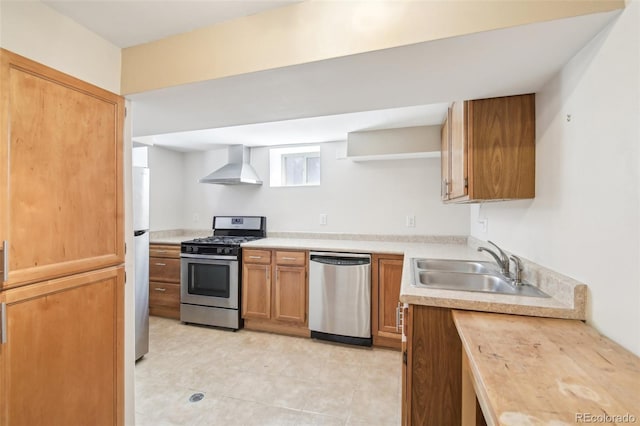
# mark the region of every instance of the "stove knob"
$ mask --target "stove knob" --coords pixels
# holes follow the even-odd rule
[[[186,249],[187,252],[192,252],[193,248],[191,246],[187,246]]]
[[[193,247],[192,249],[192,253],[193,252],[195,253],[199,251],[199,248],[197,247]]]

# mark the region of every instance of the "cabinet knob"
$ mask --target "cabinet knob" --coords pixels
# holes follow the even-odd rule
[[[155,291],[164,292],[166,292],[166,288],[154,288]]]
[[[166,263],[155,263],[156,266],[166,266]]]
[[[249,255],[251,256],[247,256],[251,259],[262,259],[262,256],[261,256]]]

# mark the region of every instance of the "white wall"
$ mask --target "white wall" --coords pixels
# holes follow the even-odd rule
[[[588,321],[607,336],[640,355],[640,211],[639,207],[640,165],[640,53],[640,6],[637,0],[629,4],[623,14],[574,57],[536,96],[537,132],[536,198],[531,201],[496,203],[473,207],[471,214],[471,234],[482,239],[491,239],[508,250],[589,284]],[[477,218],[489,218],[487,234],[479,230]]]
[[[265,147],[253,148],[251,163],[264,181],[263,186],[234,185],[230,186],[199,184],[197,180],[225,164],[227,160],[226,148],[202,153],[185,153],[185,198],[183,227],[189,229],[209,229],[213,215],[267,215],[269,231],[294,231],[394,234],[466,235],[469,231],[469,206],[442,205],[439,198],[440,158],[365,162],[357,163],[347,159],[337,159],[337,153],[345,151],[344,142],[321,143],[321,185],[314,187],[269,187],[269,149]],[[406,215],[415,215],[415,228],[405,227]],[[321,212],[328,215],[327,226],[318,225]]]
[[[152,231],[179,229],[183,227],[183,220],[185,195],[184,186],[184,157],[182,153],[154,146],[148,148],[148,166],[150,170],[150,227]],[[203,229],[211,228],[208,226]]]
[[[0,46],[8,50],[36,61],[115,93],[120,93],[121,69],[121,50],[99,36],[67,17],[57,12],[39,1],[0,1]]]

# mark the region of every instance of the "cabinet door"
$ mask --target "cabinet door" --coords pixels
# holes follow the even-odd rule
[[[451,316],[451,309],[445,308],[410,305],[408,318],[407,349],[407,392],[405,396],[407,414],[406,419],[408,425],[460,425],[462,418],[462,345]]]
[[[261,264],[243,263],[242,292],[242,318],[267,319],[271,318],[271,266],[268,264]]]
[[[441,199],[446,201],[449,197],[450,171],[450,140],[451,108],[449,108],[444,122],[441,129]]]
[[[0,383],[0,425],[123,425],[123,379],[124,267],[105,269],[9,290],[2,293],[2,300],[6,305],[6,343],[0,345],[0,367],[3,379]]]
[[[275,271],[276,277],[274,291],[274,319],[281,321],[286,321],[292,323],[305,324],[306,320],[306,302],[307,298],[306,289],[306,268],[276,265]]]
[[[378,264],[379,284],[379,294],[378,329],[386,337],[394,337],[400,338],[399,324],[397,324],[397,313],[402,275],[403,261],[396,259],[380,259]],[[391,336],[385,333],[393,334]]]
[[[482,200],[499,199],[523,199],[535,197],[535,94],[523,95],[476,100],[468,102],[467,112],[469,128],[468,136],[470,156],[469,169],[470,188],[469,195],[472,199]]]
[[[449,199],[459,198],[467,195],[468,171],[468,164],[467,113],[467,102],[463,101],[453,102],[451,110],[450,141],[450,168]]]
[[[122,179],[122,150],[124,103],[121,97],[4,50],[0,50],[0,91],[2,98],[0,105],[0,179],[0,240],[8,240],[8,278],[3,287],[10,287],[124,263],[124,249]]]

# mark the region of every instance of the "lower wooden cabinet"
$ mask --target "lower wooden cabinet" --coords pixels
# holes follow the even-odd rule
[[[451,315],[451,309],[425,306],[411,305],[405,309],[403,329],[407,342],[403,343],[402,410],[402,426],[414,425],[427,426],[460,426],[462,418],[462,345]]]
[[[124,267],[112,267],[4,291],[0,296],[6,310],[6,342],[0,345],[0,425],[122,425],[124,421],[124,369]]]
[[[150,244],[149,271],[149,313],[152,315],[176,319],[180,319],[180,245]]]
[[[399,298],[402,277],[403,255],[375,254],[372,257],[372,332],[374,345],[400,349],[401,345],[401,333],[399,321],[399,311],[400,307]]]
[[[308,255],[306,251],[264,250],[244,249],[243,254],[242,300],[242,316],[245,321],[245,328],[277,332],[296,335],[309,336],[309,331],[307,327],[308,306],[307,259]]]

